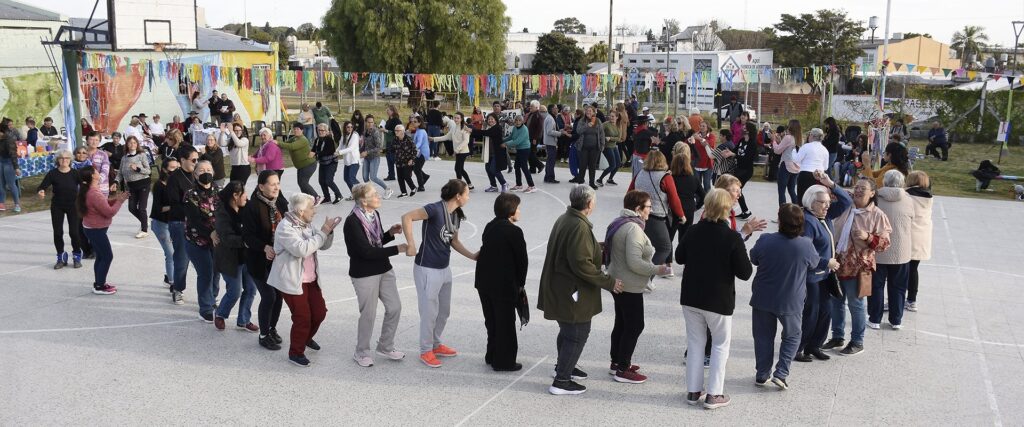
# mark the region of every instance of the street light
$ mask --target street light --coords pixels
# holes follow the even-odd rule
[[[664,41],[664,45],[666,56],[665,60],[666,88],[665,115],[669,114],[669,101],[672,93],[670,81],[670,74],[669,70],[670,62],[670,35],[666,24],[662,29]]]
[[[876,16],[871,16],[869,19],[869,24],[868,26],[871,31],[871,36],[870,41],[873,46],[875,35],[875,31],[878,27],[878,19],[880,19]]]

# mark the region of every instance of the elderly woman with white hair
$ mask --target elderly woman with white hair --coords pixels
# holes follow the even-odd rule
[[[890,246],[886,250],[879,253],[876,258],[876,270],[872,278],[872,292],[868,300],[868,327],[880,330],[884,304],[887,295],[889,303],[888,319],[892,329],[897,330],[902,327],[902,319],[909,281],[910,263],[912,256],[912,235],[915,212],[914,202],[905,190],[905,176],[898,170],[891,170],[885,173],[883,180],[884,187],[877,191],[877,206],[887,217],[891,225]],[[888,283],[888,294],[882,294],[886,289]]]
[[[792,161],[798,165],[799,169],[797,177],[797,200],[803,200],[803,196],[807,189],[813,185],[817,184],[814,174],[815,171],[827,171],[829,168],[829,153],[822,143],[824,136],[824,132],[819,128],[813,128],[808,132],[807,141],[792,155]]]
[[[60,269],[68,265],[69,255],[65,250],[63,225],[66,219],[68,226],[68,232],[72,246],[73,263],[74,268],[80,268],[82,253],[79,227],[80,217],[75,205],[75,201],[79,187],[79,177],[77,172],[71,168],[72,154],[67,150],[59,150],[54,157],[55,167],[46,174],[37,189],[40,199],[44,199],[46,194],[45,190],[52,187],[53,193],[50,208],[54,244],[56,251],[56,262],[53,268]]]
[[[284,171],[284,165],[282,151],[273,135],[273,132],[268,128],[262,128],[259,133],[261,144],[255,155],[249,157],[250,163],[256,164],[257,173],[263,170],[274,170],[280,179]]]
[[[807,276],[807,289],[802,318],[801,341],[794,359],[801,362],[811,362],[816,358],[823,361],[831,358],[820,350],[826,339],[831,321],[830,294],[827,287],[839,285],[835,274],[840,265],[836,257],[835,228],[833,221],[850,208],[852,200],[849,194],[840,188],[821,170],[814,172],[814,180],[824,183],[810,186],[803,195],[802,203],[804,210],[804,230],[803,235],[812,241],[819,259],[814,269]]]
[[[290,208],[275,230],[273,248],[275,255],[267,283],[278,290],[291,312],[292,325],[290,335],[289,360],[298,366],[309,367],[311,362],[305,355],[305,348],[320,350],[320,345],[313,338],[326,315],[327,308],[321,291],[319,265],[316,252],[330,248],[333,241],[333,231],[341,221],[341,217],[326,217],[322,226],[318,229],[311,224],[317,209],[314,197],[303,193],[297,193],[290,198]]]

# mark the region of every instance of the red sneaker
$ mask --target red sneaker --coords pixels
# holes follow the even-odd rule
[[[214,324],[217,330],[222,331],[225,329],[225,323],[224,319],[218,316],[214,318]]]
[[[436,357],[434,353],[430,351],[421,354],[420,359],[423,363],[429,367],[434,368],[441,368],[442,364]]]
[[[458,355],[457,351],[453,349],[442,344],[435,348],[431,351],[437,356],[446,357],[452,357]]]
[[[615,375],[619,370],[617,364],[613,363],[611,363],[608,371],[609,375]],[[627,370],[632,372],[636,372],[641,368],[637,365],[630,365],[630,366]]]
[[[616,381],[622,383],[640,384],[646,381],[647,377],[639,373],[634,371],[625,370],[617,372],[613,378]]]
[[[259,332],[259,327],[251,322],[250,322],[245,325],[235,325],[238,329],[253,333]]]

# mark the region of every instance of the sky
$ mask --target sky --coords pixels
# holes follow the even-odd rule
[[[879,16],[879,27],[875,34],[880,39],[884,33],[886,1],[880,0],[820,0],[812,3],[804,0],[731,0],[729,8],[695,7],[676,7],[662,12],[666,5],[681,4],[664,0],[618,0],[614,7],[614,24],[642,25],[660,31],[662,18],[676,18],[682,26],[695,25],[715,19],[732,28],[757,29],[774,24],[782,13],[799,14],[823,8],[835,8],[847,11],[849,18],[867,21],[870,16]],[[1011,20],[1024,20],[1024,0],[892,0],[890,32],[906,32],[929,33],[937,40],[948,44],[954,31],[969,25],[983,26],[990,42],[1012,47],[1014,36]],[[318,23],[330,5],[331,0],[198,0],[197,4],[205,9],[208,24],[212,27],[243,21],[245,16],[256,26],[269,22],[274,26],[297,26],[306,22]],[[571,0],[556,2],[545,0],[503,0],[507,7],[506,15],[512,18],[511,31],[521,31],[524,27],[533,32],[546,32],[551,30],[554,20],[562,17],[575,16],[592,31],[605,31],[608,26],[608,9],[603,1]],[[18,0],[75,17],[88,17],[95,0]],[[105,16],[106,0],[100,0],[97,15]],[[581,9],[582,4],[594,5]]]

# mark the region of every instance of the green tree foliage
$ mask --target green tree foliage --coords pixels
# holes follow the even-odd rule
[[[915,37],[922,36],[926,38],[932,38],[932,35],[929,33],[924,33],[908,32],[903,35],[904,39],[908,39],[915,38]]]
[[[537,51],[532,64],[532,73],[568,73],[575,72],[580,73],[585,72],[584,53],[575,40],[566,36],[560,32],[553,32],[540,36],[537,43]]]
[[[510,25],[510,19],[505,16],[505,7],[501,0],[334,0],[322,23],[323,37],[327,42],[328,49],[334,54],[341,69],[354,71],[443,73],[488,73],[504,70],[505,37]]]
[[[555,21],[553,31],[565,34],[586,34],[586,26],[579,21],[576,17],[565,17],[567,18],[562,18]]]
[[[678,19],[672,18],[668,18],[663,20],[663,24],[667,29],[669,35],[673,36],[681,32],[681,27]]]
[[[852,64],[863,52],[856,46],[864,30],[862,23],[847,18],[846,12],[838,10],[828,10],[822,9],[812,14],[808,13],[797,16],[786,14],[781,15],[780,21],[773,27],[777,35],[769,44],[774,50],[774,61],[777,65],[794,67],[834,64],[838,65],[841,73],[849,70],[848,64]],[[813,82],[808,81],[812,88],[817,89]]]
[[[587,52],[585,56],[584,63],[588,65],[592,63],[599,62],[607,62],[607,56],[609,52],[608,45],[602,41],[595,45],[590,48]]]
[[[984,28],[979,26],[965,26],[963,29],[954,33],[952,39],[951,48],[961,53],[961,58],[966,61],[971,54],[976,54],[980,53],[980,49],[984,47],[988,41],[988,37],[984,32]],[[979,54],[978,59],[981,59]]]
[[[729,28],[718,31],[718,36],[725,45],[726,50],[753,49],[759,49],[768,48],[774,34],[768,29],[764,29],[760,31],[756,31],[733,29]]]
[[[295,34],[299,39],[304,40],[315,40],[319,30],[316,26],[311,23],[303,23],[295,30]]]

